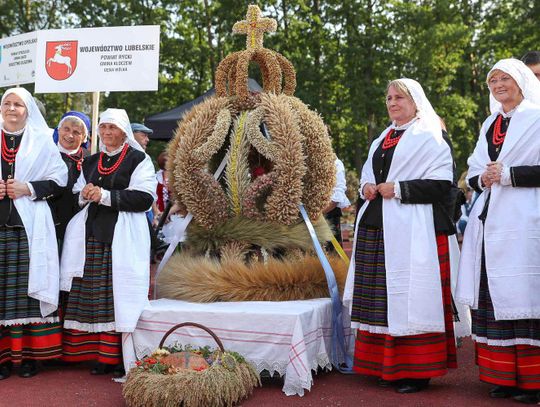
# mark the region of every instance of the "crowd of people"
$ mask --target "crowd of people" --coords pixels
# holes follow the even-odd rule
[[[431,378],[442,376],[458,365],[454,329],[455,301],[471,307],[472,331],[481,380],[495,385],[491,397],[513,397],[520,402],[536,402],[540,384],[540,216],[540,79],[540,53],[529,53],[523,61],[507,58],[496,63],[487,75],[491,114],[483,123],[477,144],[468,162],[467,184],[478,196],[457,204],[457,180],[451,142],[444,125],[417,80],[404,78],[391,81],[385,93],[390,124],[372,144],[362,171],[359,191],[362,204],[357,214],[352,256],[343,299],[350,304],[352,326],[356,329],[354,372],[379,377],[380,386],[395,386],[398,393],[413,393],[427,388]],[[63,115],[53,137],[32,95],[23,88],[11,88],[1,98],[0,239],[0,380],[10,377],[15,364],[20,377],[31,377],[38,373],[38,360],[60,359],[64,362],[93,361],[91,373],[123,375],[121,343],[121,332],[132,332],[148,300],[152,226],[169,209],[165,152],[158,157],[158,174],[145,150],[152,130],[141,124],[131,124],[125,110],[109,108],[100,114],[98,129],[101,151],[91,156],[86,148],[91,129],[88,116],[73,110]],[[324,213],[335,228],[338,242],[341,209],[349,205],[345,190],[343,162],[336,160],[337,187]],[[456,226],[464,235],[461,255],[457,254]],[[465,218],[456,216],[455,208],[462,204]]]

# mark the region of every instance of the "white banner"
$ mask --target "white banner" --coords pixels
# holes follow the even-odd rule
[[[37,36],[37,31],[0,39],[0,87],[10,86],[34,82]]]
[[[114,27],[50,30],[38,32],[35,89],[36,93],[93,92],[98,91],[154,91],[158,89],[159,47],[159,26],[130,26],[126,27]]]

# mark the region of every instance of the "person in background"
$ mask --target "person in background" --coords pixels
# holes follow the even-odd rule
[[[354,356],[354,369],[356,373],[379,377],[379,384],[384,387],[395,385],[397,393],[414,393],[427,388],[431,378],[445,375],[449,368],[457,368],[450,280],[449,235],[455,232],[455,222],[446,211],[442,210],[449,200],[454,177],[451,149],[444,139],[440,120],[419,83],[412,79],[402,78],[388,83],[386,105],[391,124],[372,144],[362,171],[360,193],[365,202],[358,213],[352,254],[344,295],[345,302],[350,304],[352,327],[357,329]]]
[[[338,242],[341,246],[343,242],[341,228],[342,209],[350,206],[350,202],[346,195],[347,186],[346,185],[345,169],[342,161],[336,157],[335,163],[336,175],[336,182],[329,205],[323,210],[323,214],[331,226],[335,237]]]
[[[469,217],[471,211],[474,203],[472,199],[473,197],[473,193],[472,189],[468,188],[465,194],[465,203],[461,207],[461,216],[458,222],[457,227],[459,234],[463,237],[465,230]]]
[[[157,161],[159,169],[156,173],[157,184],[157,208],[160,214],[164,211],[166,206],[169,201],[169,191],[168,186],[169,176],[167,171],[166,166],[168,155],[166,151],[162,151],[158,156]]]
[[[468,161],[469,170],[467,176],[469,185],[480,193],[470,214],[462,246],[455,300],[471,307],[473,335],[480,380],[496,386],[488,393],[495,398],[513,397],[517,401],[535,404],[538,400],[536,393],[540,388],[540,256],[540,137],[540,83],[524,63],[516,59],[504,59],[497,62],[488,73],[486,81],[489,89],[491,115],[483,123],[475,149]]]
[[[149,136],[153,134],[153,130],[139,123],[132,123],[131,128],[135,139],[145,152],[149,142]],[[151,209],[146,212],[146,214],[150,224],[150,227],[157,225],[159,218],[160,212],[155,202],[154,202]],[[152,242],[153,249],[155,244],[155,236],[152,237],[153,243]]]
[[[63,240],[67,225],[71,219],[80,209],[77,196],[73,194],[72,189],[79,177],[84,159],[89,155],[89,152],[83,147],[90,135],[91,123],[89,117],[82,112],[74,111],[69,111],[63,115],[55,131],[55,136],[58,140],[58,148],[61,154],[62,158],[68,169],[68,180],[67,187],[50,199],[49,199],[56,222],[57,239]]]
[[[538,80],[540,80],[540,51],[528,51],[521,59],[521,61],[529,68],[530,68]]]
[[[149,136],[153,134],[153,130],[139,123],[132,123],[131,126],[133,133],[135,139],[143,149],[144,150],[146,151],[148,143],[149,143]]]
[[[61,357],[62,332],[57,313],[59,290],[59,276],[58,249],[54,222],[46,197],[67,184],[67,169],[49,133],[49,129],[31,94],[22,87],[7,89],[1,100],[1,115],[0,235],[0,380],[8,378],[11,374],[13,364],[19,365],[18,375],[26,379],[38,373],[37,360],[47,360]]]
[[[108,109],[100,115],[98,131],[101,142],[101,151],[84,160],[80,176],[72,191],[79,194],[79,202],[83,209],[73,217],[67,228],[62,251],[60,288],[69,293],[65,308],[63,360],[68,362],[89,361],[95,362],[90,374],[100,375],[110,372],[118,376],[123,375],[121,333],[133,331],[141,313],[148,302],[150,263],[150,234],[145,213],[151,206],[155,198],[156,183],[154,167],[150,158],[134,138],[127,114],[124,109]]]

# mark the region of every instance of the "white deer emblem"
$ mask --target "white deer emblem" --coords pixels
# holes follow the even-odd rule
[[[60,64],[64,64],[67,66],[68,72],[66,73],[70,74],[72,73],[71,60],[72,59],[68,56],[64,56],[61,54],[65,47],[64,45],[60,44],[55,47],[56,51],[54,57],[48,59],[47,62],[47,66],[50,66],[51,62],[54,62]]]

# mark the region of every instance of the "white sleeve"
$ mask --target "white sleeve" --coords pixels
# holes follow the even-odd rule
[[[80,175],[73,187],[71,191],[75,194],[80,193],[86,184],[87,184],[82,170],[80,174]],[[83,198],[81,193],[79,194],[79,198],[78,203],[80,207],[82,207],[88,203],[89,201]]]
[[[99,204],[102,205],[111,207],[111,194],[109,190],[104,190],[106,189],[101,188],[101,198]]]
[[[34,189],[31,183],[32,182],[27,182],[26,184],[31,193],[29,197],[31,200],[35,200],[36,198],[36,194]]]
[[[400,199],[400,201],[402,197],[401,194],[401,190],[399,181],[395,181],[394,184],[394,192],[395,198]]]
[[[501,175],[500,184],[504,186],[511,186],[512,184],[511,174],[510,171],[510,167],[503,165],[502,172],[501,170]]]
[[[336,184],[334,188],[333,193],[331,197],[331,201],[336,203],[338,208],[345,208],[351,205],[349,200],[346,195],[346,184],[345,169],[343,164],[340,159],[336,159],[335,163],[336,171]]]

